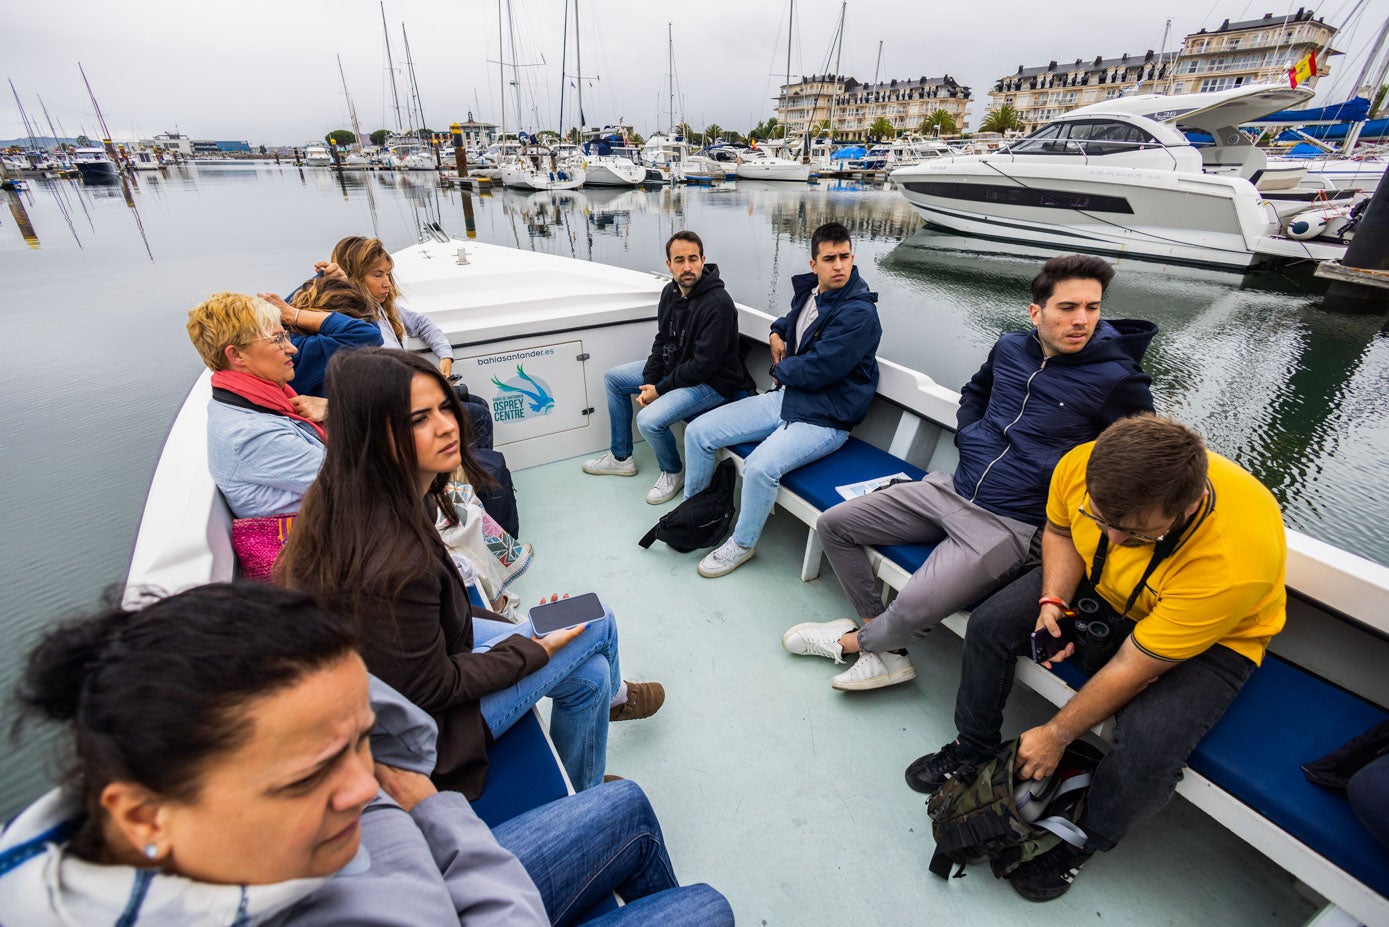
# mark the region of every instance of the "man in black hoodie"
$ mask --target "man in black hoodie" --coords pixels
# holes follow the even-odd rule
[[[645,500],[656,505],[672,499],[684,486],[685,474],[671,425],[713,408],[754,389],[754,383],[740,357],[737,311],[714,264],[705,264],[701,238],[692,231],[677,231],[666,243],[667,265],[674,279],[662,292],[658,308],[658,328],[649,358],[607,370],[605,380],[611,427],[610,451],[583,464],[583,471],[597,475],[635,476],[637,469],[632,453],[632,396],[640,407],[636,426],[655,453],[661,473]]]
[[[1031,331],[1005,333],[993,347],[985,364],[962,389],[956,441],[960,457],[955,472],[932,472],[919,481],[901,483],[831,507],[819,517],[816,527],[825,551],[863,627],[850,618],[796,624],[783,635],[783,647],[794,654],[823,656],[841,664],[845,653],[859,652],[859,660],[831,681],[835,689],[857,691],[909,682],[917,673],[902,648],[920,641],[941,619],[984,598],[1038,553],[1049,484],[1056,462],[1073,447],[1093,439],[1115,419],[1152,410],[1150,379],[1139,364],[1157,326],[1137,320],[1100,321],[1100,300],[1115,271],[1100,257],[1069,255],[1050,259],[1032,281]],[[925,544],[936,546],[891,604],[882,606],[877,578],[863,545]]]

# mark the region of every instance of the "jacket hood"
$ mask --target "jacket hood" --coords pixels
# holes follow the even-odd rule
[[[1079,351],[1072,354],[1057,355],[1051,359],[1053,363],[1069,365],[1091,364],[1111,360],[1131,360],[1140,365],[1148,347],[1158,330],[1158,326],[1152,322],[1144,320],[1120,319],[1112,322],[1101,320],[1089,342]],[[1028,336],[1028,350],[1038,358],[1042,357],[1041,344],[1034,328]]]
[[[844,287],[827,295],[829,299],[821,299],[820,309],[835,306],[851,298],[862,298],[876,304],[878,294],[870,290],[868,284],[861,278],[857,265],[852,270],[849,278]],[[814,273],[799,274],[792,278],[793,292],[792,307],[800,306],[818,285],[818,278]]]
[[[693,299],[719,289],[724,289],[725,285],[721,279],[717,265],[713,263],[705,263],[702,273],[689,294],[688,299]],[[677,298],[679,297],[679,286],[672,280],[671,285]]]
[[[67,850],[67,833],[84,812],[77,795],[54,789],[23,811],[0,836],[0,859],[14,864],[0,878],[0,911],[4,911],[7,922],[41,927],[124,922],[123,915],[135,910],[140,925],[188,925],[192,927],[217,927],[255,923],[293,906],[327,882],[324,878],[303,879],[269,885],[244,886],[203,883],[151,868],[98,864],[79,858]],[[370,864],[364,848],[340,875]]]

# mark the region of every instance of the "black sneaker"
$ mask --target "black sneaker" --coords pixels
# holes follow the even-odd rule
[[[1064,841],[1051,850],[1020,865],[1007,877],[1013,888],[1025,899],[1036,902],[1042,902],[1057,899],[1068,890],[1080,870],[1093,855],[1093,851],[1077,848]]]
[[[905,773],[906,782],[913,790],[929,795],[936,791],[969,760],[961,753],[959,742],[952,742],[945,745],[935,753],[925,755],[911,763]]]

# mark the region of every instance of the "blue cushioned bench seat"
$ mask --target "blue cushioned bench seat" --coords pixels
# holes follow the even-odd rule
[[[1219,723],[1199,743],[1189,759],[1189,766],[1304,844],[1379,893],[1389,897],[1389,849],[1378,842],[1355,817],[1344,794],[1308,782],[1300,765],[1315,760],[1389,717],[1389,713],[1272,655],[1267,655]],[[1052,671],[1074,689],[1079,689],[1089,677],[1080,666],[1068,660]]]

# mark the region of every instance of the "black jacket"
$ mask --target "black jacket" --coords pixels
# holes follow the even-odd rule
[[[1052,470],[1061,457],[1075,446],[1095,439],[1104,428],[1119,418],[1153,409],[1149,378],[1139,364],[1158,327],[1143,320],[1100,321],[1090,341],[1079,352],[1044,358],[1035,330],[1005,334],[994,346],[985,364],[961,390],[956,441],[960,457],[953,481],[958,495],[992,512],[1035,525],[1043,525]]]
[[[649,357],[643,369],[643,382],[654,386],[661,396],[673,389],[707,384],[727,399],[740,391],[753,391],[754,383],[741,358],[737,311],[720,278],[716,264],[706,264],[688,297],[682,296],[674,280],[663,289],[658,306],[658,331]]]

